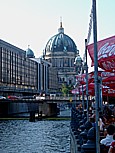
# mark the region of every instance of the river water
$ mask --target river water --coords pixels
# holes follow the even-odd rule
[[[70,125],[70,121],[69,120],[47,121],[49,120],[43,121],[30,122],[27,120],[8,120],[4,121],[0,121],[0,153],[70,153],[70,133],[69,129]]]

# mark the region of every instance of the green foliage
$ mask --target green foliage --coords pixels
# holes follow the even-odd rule
[[[63,94],[65,96],[70,93],[71,89],[72,91],[72,86],[70,85],[62,84],[62,88],[61,91]]]

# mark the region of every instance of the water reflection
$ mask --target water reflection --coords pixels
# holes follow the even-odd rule
[[[30,122],[27,120],[10,120],[6,121],[0,121],[0,153],[70,153],[70,136],[69,129],[70,121],[44,121]]]

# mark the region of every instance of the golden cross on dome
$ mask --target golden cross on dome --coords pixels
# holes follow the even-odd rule
[[[62,17],[60,17],[60,28],[62,28]]]

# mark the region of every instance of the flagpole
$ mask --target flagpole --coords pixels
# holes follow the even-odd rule
[[[85,39],[85,50],[86,62],[85,60],[86,64],[85,62],[86,70],[86,101],[87,115],[87,122],[89,119],[89,107],[88,94],[88,71],[87,58],[87,39]]]
[[[96,111],[96,153],[100,153],[100,145],[99,140],[100,142],[99,123],[98,125],[99,121],[99,97],[98,82],[98,60],[97,53],[98,55],[97,48],[97,27],[96,12],[96,0],[92,0],[93,8],[93,30],[94,46],[94,72],[95,88],[95,95]]]

